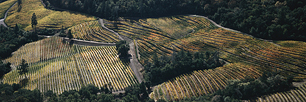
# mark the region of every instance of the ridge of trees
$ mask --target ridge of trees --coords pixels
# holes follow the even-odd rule
[[[151,82],[153,86],[154,85],[164,82],[180,75],[185,74],[191,72],[195,70],[199,70],[215,68],[223,65],[224,63],[225,62],[219,60],[219,57],[218,52],[209,52],[201,53],[197,52],[193,54],[193,53],[186,51],[181,51],[177,53],[173,53],[171,56],[165,56],[165,55],[158,57],[156,53],[153,56],[152,62],[146,61],[144,66],[145,72],[144,77],[147,82]]]
[[[49,5],[48,8],[62,8],[66,9],[85,13],[108,19],[115,20],[119,17],[158,17],[176,15],[195,14],[207,16],[219,24],[223,26],[241,31],[252,35],[257,37],[274,40],[297,40],[306,41],[306,36],[302,33],[306,31],[306,5],[306,0],[176,0],[174,3],[173,0],[43,0],[46,5]]]

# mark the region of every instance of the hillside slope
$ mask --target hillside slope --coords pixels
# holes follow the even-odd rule
[[[107,21],[106,26],[115,30],[121,35],[137,40],[140,57],[140,61],[144,66],[149,63],[145,60],[152,61],[153,54],[156,53],[160,56],[165,55],[170,55],[174,52],[182,50],[194,52],[218,51],[221,58],[231,64],[211,70],[206,70],[194,71],[193,73],[179,76],[178,77],[158,85],[151,94],[150,97],[154,99],[179,100],[189,97],[212,93],[219,89],[223,89],[226,85],[226,81],[229,79],[241,79],[247,76],[257,78],[264,72],[275,72],[285,76],[293,75],[296,81],[305,78],[306,61],[305,58],[306,49],[305,42],[295,41],[279,41],[275,43],[260,39],[255,38],[251,36],[219,28],[206,19],[201,17],[179,16],[170,16],[172,17],[137,19],[133,19],[122,18],[118,21]],[[144,70],[144,74],[151,73]]]
[[[27,44],[19,49],[13,53],[12,57],[5,60],[5,62],[9,62],[16,68],[20,63],[21,59],[25,59],[29,65],[29,71],[26,75],[28,79],[28,84],[23,87],[27,89],[33,90],[37,88],[42,92],[47,92],[45,91],[51,90],[56,93],[59,94],[65,91],[72,90],[79,90],[83,86],[85,86],[89,84],[93,84],[97,87],[106,87],[110,89],[114,92],[121,91],[127,87],[138,83],[134,73],[129,66],[129,62],[122,61],[118,58],[117,53],[115,46],[90,46],[70,45],[66,43],[63,43],[61,38],[57,37],[51,37],[35,42]],[[3,79],[3,83],[13,84],[14,83],[20,83],[20,81],[24,79],[24,76],[19,75],[17,70],[14,68],[11,72],[5,75]]]
[[[89,16],[74,12],[66,11],[56,11],[44,8],[40,0],[22,0],[22,2],[21,6],[16,5],[9,11],[8,16],[5,22],[9,27],[13,27],[16,23],[20,24],[22,29],[27,30],[32,30],[31,23],[31,18],[33,13],[35,13],[37,17],[38,25],[37,24],[37,29],[51,28],[55,29],[59,29],[63,27],[70,27],[77,24],[88,21],[95,20],[94,16]]]

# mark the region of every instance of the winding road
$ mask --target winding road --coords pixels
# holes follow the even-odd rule
[[[7,14],[10,9],[16,4],[17,4],[17,2],[13,4],[5,13],[5,15],[3,19],[0,19],[0,25],[3,25],[5,27],[9,27],[5,24],[4,20],[7,18]]]

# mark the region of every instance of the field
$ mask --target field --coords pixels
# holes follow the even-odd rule
[[[72,32],[73,38],[87,40],[91,41],[104,42],[117,42],[119,41],[119,37],[113,33],[101,27],[100,23],[97,21],[89,21],[91,22],[87,22],[79,24],[70,28]]]
[[[68,44],[62,43],[61,39],[57,37],[52,37],[35,42],[27,44],[12,54],[14,55],[4,61],[10,62],[16,67],[20,64],[21,58],[26,60],[29,65],[29,71],[26,75],[29,80],[27,85],[23,87],[31,90],[36,89],[36,88],[43,92],[50,90],[54,92],[59,94],[64,91],[71,90],[77,90],[86,85],[92,84],[100,88],[106,85],[110,89],[114,91],[122,91],[127,87],[132,85],[138,83],[135,77],[133,72],[129,66],[128,62],[123,62],[118,58],[116,48],[113,46],[104,47],[102,46],[97,47],[89,46],[85,46],[75,45],[71,46]],[[24,76],[20,76],[16,69],[5,75],[3,79],[3,83],[13,84],[14,83],[19,83],[20,80],[24,79]]]
[[[10,6],[11,8],[11,4],[12,5],[18,0],[7,0],[7,1],[0,3],[0,19],[4,18],[5,14],[5,13]]]
[[[40,0],[22,0],[22,3],[19,8],[17,4],[9,11],[7,19],[5,21],[6,24],[11,27],[14,27],[16,23],[20,24],[22,29],[27,30],[32,30],[31,23],[31,18],[33,13],[35,13],[37,17],[38,25],[37,24],[37,29],[41,29],[48,28],[58,29],[62,28],[62,26],[66,28],[82,23],[88,21],[94,20],[96,19],[92,16],[88,16],[83,14],[67,11],[57,11],[46,9],[42,4]]]
[[[270,42],[252,37],[248,35],[226,30],[216,27],[209,21],[204,18],[199,17],[181,16],[173,16],[175,17],[161,18],[151,18],[134,20],[124,19],[118,22],[108,21],[107,22],[106,26],[118,31],[121,35],[133,38],[137,41],[139,50],[140,61],[143,65],[146,59],[147,60],[151,61],[153,52],[159,55],[170,55],[171,53],[183,50],[194,52],[211,51],[216,51],[220,52],[219,57],[231,64],[211,70],[205,70],[195,71],[191,74],[183,75],[163,83],[155,87],[154,91],[149,96],[154,99],[178,100],[183,99],[186,97],[197,96],[214,92],[218,89],[223,89],[226,85],[226,80],[231,79],[240,79],[247,75],[255,78],[260,76],[263,71],[273,71],[285,76],[289,75],[293,75],[295,79],[293,80],[300,80],[305,78],[305,74],[306,62],[305,57],[306,49],[305,42],[293,41],[284,41]],[[202,75],[204,77],[198,77]]]

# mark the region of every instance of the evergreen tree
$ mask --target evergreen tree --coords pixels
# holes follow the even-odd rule
[[[20,30],[17,24],[17,22],[14,28],[14,33],[18,35]]]
[[[22,0],[17,0],[18,6],[20,6],[22,2]]]
[[[74,38],[73,37],[72,32],[71,34],[71,29],[69,29],[67,33],[67,37],[70,39]]]
[[[126,41],[120,41],[116,43],[116,48],[120,57],[127,57],[128,55],[128,51],[130,50],[129,46]]]
[[[36,26],[38,23],[37,24],[37,19],[35,13],[33,13],[31,21],[32,29],[34,26],[34,31],[36,31]]]
[[[19,65],[19,67],[17,69],[19,74],[22,75],[24,74],[26,79],[26,74],[28,71],[28,63],[26,63],[26,62],[23,58],[22,61],[21,65]]]

